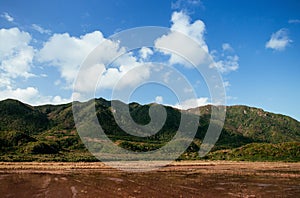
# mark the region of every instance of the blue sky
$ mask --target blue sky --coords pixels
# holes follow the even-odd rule
[[[0,99],[15,98],[34,105],[49,103],[53,104],[70,102],[73,91],[72,86],[80,65],[89,52],[101,42],[114,34],[126,29],[145,26],[158,26],[172,28],[189,36],[201,44],[213,58],[223,79],[226,91],[228,105],[242,104],[262,108],[268,111],[284,114],[300,120],[300,94],[299,90],[300,58],[300,4],[299,0],[275,1],[249,1],[217,0],[157,1],[136,0],[120,1],[47,1],[26,1],[2,0],[0,6]],[[130,100],[145,103],[154,101],[179,107],[173,93],[165,87],[152,84],[138,88]],[[197,104],[202,105],[210,102],[208,91],[201,77],[194,75],[194,71],[173,62],[173,67],[178,67],[178,71],[185,74],[197,93]],[[123,70],[108,69],[105,82],[106,89],[98,92],[98,95],[110,99],[110,90],[113,82],[127,72],[131,67],[124,64]],[[170,55],[160,53],[150,48],[150,53],[147,57],[147,61],[159,61],[170,64]],[[146,60],[131,54],[127,58],[136,58],[131,64],[140,64]],[[142,70],[140,74],[147,78],[147,71]],[[181,104],[182,109],[190,101],[186,100]]]

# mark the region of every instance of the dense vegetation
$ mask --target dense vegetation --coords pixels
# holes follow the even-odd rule
[[[275,144],[269,143],[251,143],[241,147],[228,150],[222,150],[210,153],[206,158],[217,160],[224,160],[257,161],[300,161],[300,142],[286,142],[282,143]]]
[[[98,160],[88,152],[77,133],[72,112],[72,104],[56,105],[31,106],[18,101],[9,99],[0,102],[0,161],[93,161]],[[232,160],[269,161],[279,160],[282,161],[300,161],[300,123],[290,117],[266,112],[260,109],[244,106],[232,106],[227,108],[227,114],[225,124],[220,137],[217,143],[209,154],[203,159]],[[159,132],[154,135],[144,138],[130,135],[122,130],[115,121],[112,113],[111,102],[101,98],[96,100],[96,111],[98,120],[107,136],[119,146],[137,152],[143,152],[160,148],[173,138],[178,129],[181,117],[180,111],[170,107],[166,107],[167,117],[165,124]],[[211,109],[216,107],[208,105],[206,106],[187,110],[183,112],[192,118],[193,116],[200,115],[198,130],[193,141],[188,148],[178,159],[199,159],[198,152],[209,123]],[[140,105],[136,103],[130,103],[129,108],[132,116],[136,123],[146,124],[150,121],[149,112],[149,105]],[[101,147],[101,143],[92,140],[88,143],[95,145],[95,147]]]

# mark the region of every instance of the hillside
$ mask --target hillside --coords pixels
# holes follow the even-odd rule
[[[44,130],[48,127],[49,123],[49,122],[47,114],[41,112],[35,108],[29,105],[27,105],[15,100],[8,99],[0,102],[0,131],[21,131],[24,133],[34,134]]]
[[[226,109],[226,118],[224,128],[227,131],[233,134],[239,134],[245,137],[247,137],[259,142],[278,143],[282,142],[295,141],[300,141],[300,126],[298,121],[290,117],[283,115],[267,112],[261,109],[252,107],[244,106],[238,105],[240,106],[228,106]],[[208,105],[206,106],[187,110],[190,113],[209,117],[212,106]]]
[[[83,144],[77,133],[73,118],[72,109],[72,104],[55,105],[31,106],[11,99],[0,101],[0,161],[92,161],[96,160],[87,150]],[[266,112],[260,109],[244,106],[229,106],[227,109],[227,114],[224,127],[217,143],[210,154],[205,159],[277,160],[298,161],[300,153],[296,152],[292,155],[290,150],[286,149],[287,145],[295,150],[300,150],[300,123],[294,119],[287,116]],[[96,108],[98,120],[107,136],[118,145],[124,148],[138,152],[158,149],[174,137],[178,128],[180,121],[180,111],[171,107],[166,107],[167,117],[165,124],[159,132],[152,136],[145,138],[129,135],[120,128],[115,121],[111,111],[111,102],[101,98],[96,100]],[[199,159],[197,152],[199,149],[209,123],[211,109],[216,107],[208,105],[183,111],[190,116],[200,115],[198,130],[194,140],[186,151],[179,159]],[[136,122],[142,124],[147,124],[150,120],[148,113],[150,105],[141,105],[137,103],[129,104],[131,115]],[[251,158],[252,152],[240,153],[246,149],[254,146],[259,151],[264,151],[261,157]],[[276,157],[273,153],[267,150],[274,150],[274,147],[280,157]],[[236,156],[245,156],[240,158]]]

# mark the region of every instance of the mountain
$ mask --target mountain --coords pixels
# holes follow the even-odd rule
[[[278,143],[283,142],[296,141],[300,141],[300,126],[298,121],[290,117],[283,115],[267,112],[262,109],[239,105],[235,106],[230,106],[226,107],[226,118],[225,122],[224,129],[225,130],[232,134],[242,135],[243,137],[247,137],[259,142]],[[208,105],[209,106],[200,107],[192,109],[186,110],[190,113],[199,114],[205,116],[210,117],[211,108],[214,106]]]
[[[15,100],[8,99],[0,102],[0,161],[95,161],[96,159],[88,152],[76,131],[72,109],[72,104],[31,106]],[[216,144],[206,159],[275,160],[300,161],[300,138],[300,123],[296,120],[287,116],[267,112],[261,109],[245,106],[228,106],[226,109],[226,118],[223,130]],[[122,130],[116,122],[112,113],[111,101],[100,98],[95,100],[96,113],[100,124],[107,136],[119,146],[129,150],[138,152],[158,149],[171,140],[175,135],[180,123],[181,115],[180,110],[170,107],[165,107],[167,115],[166,121],[162,128],[154,135],[144,138],[131,135]],[[182,112],[192,119],[199,114],[200,116],[197,132],[193,141],[185,152],[178,159],[199,159],[198,152],[209,124],[212,108],[218,108],[214,106],[209,105],[187,110]],[[150,105],[141,105],[137,103],[129,103],[130,114],[135,122],[144,125],[150,122],[149,110]],[[125,127],[133,131],[138,131],[139,129],[132,125],[124,118],[120,118]],[[254,155],[253,152],[260,153],[260,155]],[[121,105],[125,105],[124,103],[117,101]],[[83,104],[88,107],[89,102]],[[99,147],[99,143],[94,145]]]
[[[21,131],[25,133],[32,134],[37,133],[44,130],[48,127],[49,123],[49,120],[46,114],[39,111],[30,105],[24,104],[19,101],[9,99],[0,102],[0,131]]]

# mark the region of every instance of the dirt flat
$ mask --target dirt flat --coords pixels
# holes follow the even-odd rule
[[[300,163],[264,162],[239,162],[217,161],[184,161],[182,162],[175,162],[169,165],[154,171],[143,172],[142,167],[130,167],[134,172],[126,172],[113,168],[107,166],[101,162],[91,163],[48,163],[26,162],[18,163],[0,162],[0,193],[1,197],[297,197],[300,193]],[[120,163],[120,166],[132,166],[132,163]]]

